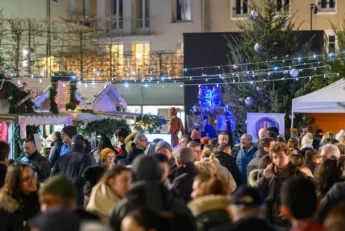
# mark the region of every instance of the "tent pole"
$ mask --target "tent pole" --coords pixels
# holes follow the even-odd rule
[[[292,110],[291,123],[291,128],[294,128],[294,123],[293,125],[294,119],[294,113]]]

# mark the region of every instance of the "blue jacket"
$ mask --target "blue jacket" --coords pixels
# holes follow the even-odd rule
[[[247,167],[249,163],[254,157],[255,154],[257,150],[257,148],[253,143],[247,152],[246,152],[239,146],[235,147],[233,154],[233,155],[240,170],[242,176],[242,180],[243,184],[247,185]]]

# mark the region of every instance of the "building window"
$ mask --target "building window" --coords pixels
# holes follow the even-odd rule
[[[232,12],[232,16],[235,17],[245,17],[248,13],[248,4],[249,0],[231,0]]]
[[[123,76],[124,58],[124,45],[122,44],[117,44],[113,45],[108,45],[107,48],[107,54],[111,54],[112,61],[113,73],[116,76]]]
[[[290,0],[276,0],[277,11],[279,12],[281,11],[288,10],[289,12],[290,6]]]
[[[71,16],[75,16],[76,13],[75,8],[76,10],[75,5],[75,0],[69,0],[68,9],[69,14],[67,15],[71,17]]]
[[[150,27],[149,14],[149,0],[137,0],[137,28],[148,28]]]
[[[139,65],[149,64],[150,58],[150,44],[146,42],[142,42],[144,43],[133,43],[132,48],[136,65],[138,66]]]
[[[122,29],[123,29],[123,0],[113,0],[112,3],[112,12],[115,17],[115,21],[114,25],[112,29],[117,29],[115,30]]]
[[[335,11],[336,9],[336,0],[316,0],[318,1],[318,5],[319,9],[322,13],[324,11],[326,12],[331,11]]]
[[[173,21],[190,21],[192,20],[191,15],[191,0],[173,0]]]
[[[328,52],[330,53],[334,53],[336,50],[336,36],[334,35],[329,35],[328,38]]]
[[[175,51],[176,55],[180,55],[179,56],[183,55],[184,51],[184,46],[182,41],[174,41],[173,44],[173,50]]]

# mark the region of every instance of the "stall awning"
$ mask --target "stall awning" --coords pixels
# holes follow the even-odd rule
[[[301,97],[296,98],[292,100],[292,112],[295,113],[345,113],[345,80],[341,79],[326,87],[306,95]]]

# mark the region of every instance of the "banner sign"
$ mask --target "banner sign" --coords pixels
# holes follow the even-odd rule
[[[284,119],[285,115],[284,113],[247,113],[247,133],[253,136],[253,142],[257,142],[258,140],[258,131],[262,128],[277,127],[279,131],[280,135],[285,133],[285,123]]]

